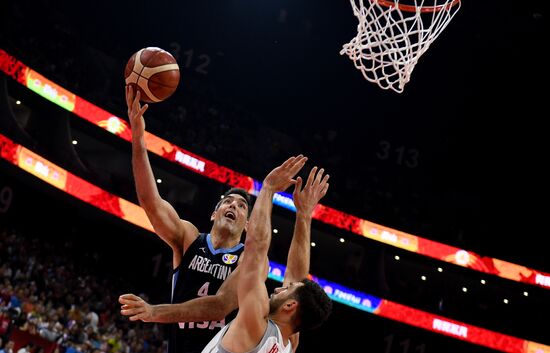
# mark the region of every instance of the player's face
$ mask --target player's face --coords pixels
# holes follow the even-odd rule
[[[232,231],[242,233],[246,225],[248,216],[248,204],[243,196],[236,194],[230,194],[220,201],[220,203],[216,211],[215,220],[220,226],[232,229]]]
[[[276,287],[270,297],[270,314],[276,311],[283,305],[286,300],[292,298],[293,295],[297,288],[304,285],[302,282],[291,282],[288,286],[284,287]]]

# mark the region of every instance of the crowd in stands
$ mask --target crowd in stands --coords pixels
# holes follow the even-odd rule
[[[80,262],[70,241],[63,241],[60,245],[50,239],[46,240],[24,236],[2,225],[0,229],[0,353],[164,353],[165,343],[163,337],[163,328],[153,324],[134,323],[119,314],[118,296],[121,280],[113,281],[107,275],[94,272],[93,267]]]

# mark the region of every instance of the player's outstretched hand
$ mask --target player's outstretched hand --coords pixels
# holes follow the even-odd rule
[[[329,180],[329,175],[327,174],[323,176],[324,172],[323,168],[314,167],[310,172],[307,180],[302,189],[303,182],[300,176],[297,178],[293,194],[293,200],[297,210],[297,212],[301,212],[306,215],[311,215],[319,200],[326,195],[329,187],[328,178]]]
[[[144,120],[143,115],[148,108],[148,104],[141,106],[140,100],[141,98],[139,89],[134,95],[134,88],[130,85],[126,85],[126,101],[128,108],[128,115],[131,127],[133,133],[143,133],[145,129],[145,124]]]
[[[264,179],[262,187],[268,188],[274,192],[281,192],[287,189],[291,185],[296,183],[294,177],[303,167],[308,158],[300,154],[300,155],[291,157],[288,159],[281,165],[272,170]]]

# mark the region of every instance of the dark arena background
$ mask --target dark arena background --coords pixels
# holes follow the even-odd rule
[[[127,110],[124,98],[124,68],[129,57],[142,47],[157,46],[172,53],[180,66],[181,80],[175,94],[163,102],[152,104],[145,116],[151,161],[161,194],[180,214],[206,232],[210,229],[209,217],[219,195],[232,186],[245,186],[254,196],[267,172],[290,156],[301,153],[309,157],[304,173],[319,165],[330,174],[330,188],[313,220],[311,272],[334,300],[334,313],[322,328],[302,334],[297,352],[445,353],[550,353],[550,258],[548,254],[548,136],[545,119],[548,115],[548,13],[542,2],[463,1],[460,10],[419,61],[402,94],[382,89],[364,79],[349,59],[338,52],[356,34],[357,20],[348,1],[166,1],[124,1],[6,0],[0,7],[0,349],[14,341],[14,353],[164,353],[166,343],[163,324],[131,322],[119,313],[118,296],[123,293],[141,294],[152,303],[168,302],[171,251],[153,232],[138,204],[132,175]],[[275,197],[269,290],[279,285],[294,222],[291,189]]]

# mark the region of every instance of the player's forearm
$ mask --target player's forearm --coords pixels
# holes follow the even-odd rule
[[[284,277],[286,282],[292,282],[301,280],[309,274],[310,267],[310,259],[311,225],[312,219],[311,214],[304,213],[297,211],[293,236],[287,258],[287,269]]]
[[[132,146],[132,165],[138,199],[141,207],[144,209],[157,235],[173,249],[175,255],[174,262],[175,267],[179,265],[180,258],[183,252],[190,243],[196,238],[198,231],[191,223],[182,221],[174,208],[165,200],[160,196],[148,157],[145,145],[141,139],[136,139],[134,135]]]
[[[236,302],[229,301],[225,301],[215,296],[205,296],[182,303],[176,304],[168,304],[152,305],[151,322],[166,323],[189,322],[221,320],[233,310],[237,308]]]
[[[252,257],[259,257],[266,256],[269,248],[271,235],[271,223],[272,203],[273,197],[275,192],[271,189],[263,186],[257,198],[250,218],[245,245],[245,250],[247,254],[243,260],[243,263],[249,257],[251,262],[256,263],[256,260],[252,260]]]
[[[153,207],[155,202],[160,201],[160,197],[148,156],[146,146],[143,137],[135,136],[134,135],[132,145],[132,165],[137,195],[141,206],[145,208]]]

